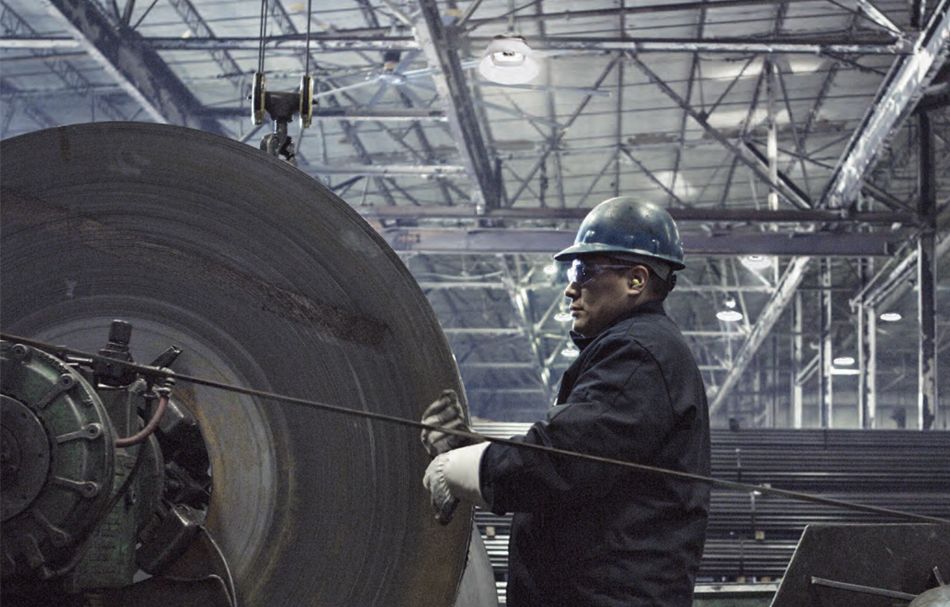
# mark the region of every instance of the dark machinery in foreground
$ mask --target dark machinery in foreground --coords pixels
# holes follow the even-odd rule
[[[35,348],[15,341],[0,341],[0,419],[2,423],[2,552],[5,596],[24,603],[67,602],[90,590],[108,602],[144,602],[143,592],[171,604],[189,603],[199,594],[206,605],[227,607],[235,604],[235,591],[227,562],[204,526],[211,493],[208,455],[195,416],[171,399],[173,381],[163,376],[142,375],[122,366]],[[100,356],[132,362],[129,347],[132,326],[115,320]],[[175,564],[195,542],[209,549],[205,561],[188,568]],[[172,363],[182,352],[171,346],[151,364],[158,369]],[[137,571],[155,577],[130,593]],[[136,422],[140,418],[150,420],[140,431]]]
[[[2,346],[2,603],[79,604],[91,597],[100,605],[453,605],[464,565],[471,513],[460,513],[448,529],[434,522],[419,480],[428,460],[414,432],[233,393],[135,372],[8,340]],[[52,129],[4,141],[0,150],[2,329],[6,333],[172,369],[183,374],[412,419],[446,386],[461,390],[452,355],[425,298],[397,257],[352,209],[310,178],[285,163],[240,143],[176,127],[131,123],[102,123]],[[155,429],[126,441],[161,408],[166,409]]]
[[[879,524],[875,525],[811,525],[806,528],[770,607],[847,607],[855,604],[864,607],[888,607],[907,604],[911,607],[950,607],[950,587],[941,573],[950,570],[950,526],[925,524]]]

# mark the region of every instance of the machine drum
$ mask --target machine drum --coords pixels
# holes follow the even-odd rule
[[[238,142],[184,128],[138,123],[101,123],[44,130],[1,143],[0,292],[4,333],[97,353],[116,318],[135,328],[128,356],[144,364],[173,345],[182,352],[171,366],[175,372],[341,406],[414,419],[446,387],[463,393],[451,352],[428,302],[401,261],[361,217],[320,183],[286,163]],[[187,454],[189,440],[171,444],[172,428],[160,427],[162,452],[145,465],[164,495],[208,510],[196,524],[182,505],[173,511],[184,516],[173,538],[201,537],[206,554],[219,552],[236,588],[236,604],[266,606],[451,606],[461,577],[471,530],[471,511],[460,511],[445,529],[435,522],[420,478],[429,460],[413,430],[177,381],[170,394],[178,421],[200,429],[200,454]],[[10,341],[3,349],[3,577],[57,562],[59,548],[94,524],[112,487],[114,440],[128,430],[114,431],[84,379],[44,353]],[[172,568],[177,580],[194,561],[187,555]],[[35,406],[59,389],[65,394],[48,407]],[[210,491],[190,481],[210,474]],[[147,556],[156,564],[164,553],[160,545]]]

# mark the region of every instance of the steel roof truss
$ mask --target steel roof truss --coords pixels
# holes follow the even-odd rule
[[[783,104],[789,117],[789,122],[792,132],[795,149],[798,155],[798,159],[806,192],[812,192],[807,170],[806,160],[809,160],[807,150],[805,144],[805,138],[798,130],[789,98],[788,91],[782,71],[776,67],[776,76],[778,84],[781,89]],[[787,173],[793,163],[789,163],[789,167],[785,172]]]
[[[127,120],[126,116],[122,109],[106,96],[90,95],[90,91],[95,88],[89,80],[77,69],[71,64],[64,60],[52,58],[44,61],[45,66],[71,89],[76,90],[79,95],[84,97],[89,96],[93,97],[98,108],[106,115],[115,120]],[[3,1],[0,16],[0,25],[5,35],[20,37],[23,32],[27,32],[35,38],[39,33]],[[30,51],[33,56],[40,57],[47,55],[49,51],[38,49]],[[78,45],[80,41],[70,38],[74,45]]]
[[[941,0],[932,13],[930,21],[914,43],[912,55],[899,57],[894,63],[871,106],[843,152],[835,172],[824,193],[819,206],[846,207],[855,203],[865,175],[875,157],[897,130],[945,60],[950,40],[950,0]]]
[[[943,60],[939,52],[946,53],[947,41],[950,36],[950,0],[942,0],[933,13],[927,29],[921,33],[915,46],[915,53],[911,57],[898,59],[892,72],[893,76],[882,87],[877,97],[878,101],[869,111],[861,128],[856,131],[838,166],[838,171],[826,191],[826,199],[848,201],[846,194],[855,192],[860,185],[873,157],[873,147],[886,141],[900,124],[920,92],[920,87],[926,86]],[[777,290],[760,315],[752,332],[742,347],[735,366],[730,372],[715,396],[710,408],[711,412],[722,406],[730,391],[736,384],[760,345],[792,299],[796,288],[800,283],[809,264],[810,257],[798,257],[790,264],[778,285]]]
[[[611,166],[619,165],[618,156],[620,148],[611,150],[606,162],[591,182],[590,185],[576,206],[581,208],[585,208],[585,204],[593,191],[600,180]]]
[[[133,40],[135,33],[131,31],[118,32],[99,10],[91,3],[80,0],[43,0],[51,14],[58,17],[69,33],[76,38],[91,57],[156,121],[193,127],[226,136],[231,135],[220,123],[203,115],[201,103],[155,51]]]
[[[626,146],[621,146],[620,151],[627,159],[638,167],[650,180],[653,183],[668,195],[674,202],[680,206],[692,206],[685,202],[675,194],[673,190],[664,183],[638,159],[634,156]]]
[[[203,37],[214,38],[214,34],[210,27],[197,10],[191,0],[167,0],[182,19],[192,34]],[[244,82],[243,70],[233,58],[227,49],[210,49],[209,53],[215,62],[223,71],[224,76],[238,89],[240,95],[245,92],[240,89]],[[128,4],[133,4],[135,0],[128,0]]]
[[[414,22],[414,33],[431,67],[435,68],[432,78],[448,115],[450,128],[474,187],[473,198],[476,207],[495,208],[499,207],[499,194],[498,179],[487,151],[475,113],[470,93],[457,51],[457,27],[453,25],[444,26],[437,4],[431,0],[424,0],[420,4],[421,17]]]
[[[754,174],[779,193],[782,198],[797,208],[807,209],[812,207],[811,201],[802,196],[802,191],[797,188],[791,188],[787,181],[773,181],[768,174],[768,163],[731,141],[707,121],[706,114],[698,111],[689,104],[633,53],[628,53],[631,62],[652,82],[656,85],[675,103],[690,114],[693,119],[708,133],[722,145],[736,156],[738,160],[749,167]]]
[[[561,141],[565,136],[568,130],[581,114],[593,97],[593,94],[587,94],[569,118],[567,122],[562,126],[560,132],[553,141],[549,141],[541,155],[527,176],[522,182],[520,187],[509,200],[509,206],[513,206],[529,183],[530,181],[545,162],[548,155],[553,151],[554,147],[559,146]],[[618,62],[620,57],[614,56],[592,86],[591,89],[598,89]]]

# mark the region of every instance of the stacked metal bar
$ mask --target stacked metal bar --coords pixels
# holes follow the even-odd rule
[[[950,431],[923,432],[902,430],[800,430],[754,429],[733,431],[716,429],[712,434],[712,463],[713,477],[817,494],[845,501],[950,519]],[[805,525],[813,523],[869,523],[904,522],[903,518],[849,510],[760,493],[713,489],[708,534],[699,576],[702,581],[731,581],[770,580],[783,575]],[[478,511],[475,519],[483,535],[502,598],[507,571],[507,546],[511,517]],[[476,430],[489,436],[507,437],[526,432],[528,424],[497,424],[485,422],[476,424]]]

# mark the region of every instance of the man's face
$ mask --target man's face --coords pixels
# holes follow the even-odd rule
[[[564,291],[564,295],[571,300],[570,310],[573,320],[573,330],[586,337],[593,337],[607,327],[611,322],[631,308],[629,270],[613,267],[619,263],[601,254],[580,257],[584,263],[612,267],[599,272],[591,279],[581,284],[572,281]]]

